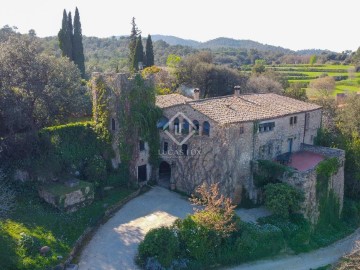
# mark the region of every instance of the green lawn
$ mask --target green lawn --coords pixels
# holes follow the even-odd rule
[[[113,205],[135,191],[123,188],[117,188],[107,192],[102,200],[98,199],[93,204],[74,213],[64,213],[57,210],[41,200],[34,191],[30,190],[26,196],[19,196],[16,210],[11,215],[8,219],[0,221],[0,269],[46,269],[47,266],[53,266],[63,261],[56,258],[61,255],[65,260],[74,243],[87,227],[95,224],[103,217],[104,213],[109,206]],[[51,249],[50,255],[44,257],[39,254],[39,247],[48,245]],[[20,233],[25,233],[28,237],[22,246],[18,244],[21,237]]]

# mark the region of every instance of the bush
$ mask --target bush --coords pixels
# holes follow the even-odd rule
[[[293,213],[299,210],[304,199],[303,193],[299,190],[285,183],[278,183],[274,184],[269,184],[265,186],[265,206],[271,210],[276,215],[278,215],[284,218],[288,218],[290,213]]]
[[[179,246],[179,240],[175,232],[172,228],[164,227],[154,229],[150,230],[146,235],[144,239],[139,246],[139,253],[138,255],[139,263],[143,265],[146,263],[148,258],[155,258],[161,265],[165,267],[169,267],[173,261],[177,258],[180,251]]]
[[[281,229],[288,246],[297,253],[302,252],[308,251],[310,249],[309,244],[311,236],[311,227],[309,222],[300,214],[294,214],[290,215],[290,219],[285,219],[281,217],[272,215],[267,217],[260,218],[258,221],[261,224],[271,224]]]
[[[106,178],[107,176],[106,163],[104,159],[100,156],[99,155],[95,155],[89,162],[85,168],[85,175],[88,181],[93,182],[96,186],[100,186]]]
[[[177,220],[174,225],[174,227],[178,234],[181,245],[181,249],[184,257],[193,259],[201,262],[207,265],[213,263],[216,254],[220,246],[221,242],[221,237],[219,233],[212,229],[210,229],[195,221],[193,216],[189,216],[182,220]]]
[[[285,247],[285,243],[282,231],[277,227],[273,225],[269,224],[259,225],[250,224],[246,224],[242,233],[241,237],[237,239],[236,245],[238,256],[244,260],[251,260],[263,257],[270,256],[277,254]]]

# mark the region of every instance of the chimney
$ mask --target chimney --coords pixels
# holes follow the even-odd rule
[[[199,88],[195,88],[193,91],[193,99],[195,100],[199,100],[200,98],[200,89]]]
[[[234,86],[234,96],[240,96],[241,92],[241,88],[238,84],[237,86]]]

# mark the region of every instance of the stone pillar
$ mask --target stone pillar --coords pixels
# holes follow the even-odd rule
[[[203,135],[203,124],[199,123],[199,133],[198,131],[200,137],[201,136]]]

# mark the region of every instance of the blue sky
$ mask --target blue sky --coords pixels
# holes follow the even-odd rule
[[[280,46],[296,50],[308,48],[315,48],[328,49],[336,51],[355,50],[360,46],[359,2],[355,0],[329,1],[319,0],[221,0],[206,1],[200,0],[104,0],[100,1],[82,0],[8,0],[1,3],[0,16],[0,26],[6,25],[17,26],[20,32],[26,32],[30,29],[35,29],[39,37],[56,35],[60,27],[63,8],[74,12],[75,6],[79,8],[84,35],[91,36],[106,37],[116,35],[130,34],[130,19],[134,16],[138,25],[144,35],[151,34],[167,34],[200,41],[204,41],[218,37],[228,37],[238,39],[249,39],[268,44]]]

